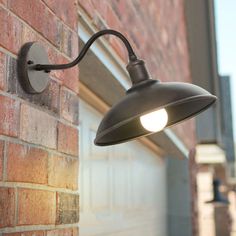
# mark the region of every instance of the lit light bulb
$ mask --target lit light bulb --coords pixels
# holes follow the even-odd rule
[[[143,127],[147,130],[153,132],[157,132],[161,130],[167,125],[168,119],[168,115],[165,109],[163,108],[164,109],[157,110],[153,112],[151,112],[147,114],[140,117],[140,121]]]

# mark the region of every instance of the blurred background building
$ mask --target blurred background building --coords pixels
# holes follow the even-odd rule
[[[198,210],[199,222],[199,235],[234,235],[235,229],[235,195],[234,191],[235,177],[235,155],[233,129],[230,77],[219,75],[217,55],[215,16],[215,12],[214,1],[186,1],[186,7],[187,11],[189,43],[190,51],[193,82],[213,92],[219,98],[214,107],[200,115],[196,119],[196,125],[197,143],[196,152],[197,174]],[[214,179],[220,179],[223,185],[220,190],[228,198],[230,198],[230,205],[217,206],[212,204],[206,204],[207,201],[213,198],[213,185],[212,183]]]

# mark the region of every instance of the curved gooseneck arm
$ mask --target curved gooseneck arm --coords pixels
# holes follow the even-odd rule
[[[96,39],[103,35],[108,34],[114,35],[121,39],[122,41],[125,45],[127,49],[129,58],[130,61],[134,61],[138,59],[137,58],[129,42],[125,37],[124,35],[117,31],[109,29],[105,29],[107,30],[102,30],[94,34],[87,42],[82,49],[80,53],[77,58],[73,61],[67,64],[45,64],[47,65],[39,64],[35,65],[34,68],[35,70],[40,71],[44,70],[45,72],[49,72],[52,70],[56,70],[67,69],[72,67],[78,64],[83,58],[86,54],[88,50],[93,43]]]

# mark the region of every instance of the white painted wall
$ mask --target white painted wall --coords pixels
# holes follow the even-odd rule
[[[79,178],[80,186],[81,207],[80,224],[80,236],[89,236],[93,235],[110,236],[166,236],[166,211],[167,207],[166,198],[166,166],[165,161],[149,150],[142,144],[136,141],[109,147],[97,147],[92,143],[95,137],[96,131],[102,117],[97,111],[82,101],[80,104],[80,174]]]

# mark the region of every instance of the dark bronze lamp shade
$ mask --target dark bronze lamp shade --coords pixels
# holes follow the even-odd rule
[[[113,106],[105,116],[99,126],[95,140],[95,144],[100,146],[111,145],[124,142],[135,138],[148,135],[153,133],[142,127],[140,120],[140,116],[162,108],[166,109],[168,116],[168,122],[166,127],[169,127],[182,121],[192,117],[208,108],[217,98],[205,90],[195,85],[186,83],[175,83],[177,82],[162,83],[156,80],[148,79],[135,85],[127,91],[126,96],[119,102]]]

